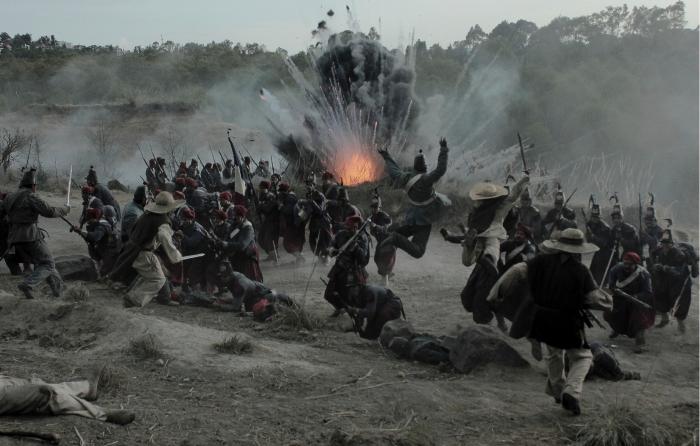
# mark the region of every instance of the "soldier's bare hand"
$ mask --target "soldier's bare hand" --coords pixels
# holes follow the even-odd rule
[[[440,148],[442,149],[446,149],[447,147],[447,142],[445,137],[442,137],[439,141]]]

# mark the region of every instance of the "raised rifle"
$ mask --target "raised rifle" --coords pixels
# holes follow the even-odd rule
[[[230,136],[231,129],[227,129],[227,137],[233,154],[234,160],[234,166],[238,167],[240,174],[243,178],[247,185],[247,187],[251,192],[252,197],[255,208],[259,213],[259,202],[257,194],[250,178],[248,174],[244,175],[241,170],[242,166],[240,158],[236,150],[233,142]],[[244,192],[242,195],[246,195]]]
[[[525,156],[524,152],[524,148],[521,136],[518,131],[517,133],[517,137],[519,145],[522,163],[523,165],[523,172],[527,175],[529,175],[529,169],[527,168]],[[534,147],[534,145],[531,145],[527,148]]]
[[[360,235],[360,234],[364,232],[369,223],[371,223],[371,216],[365,220],[365,221],[350,239],[348,239],[344,245],[335,253],[335,257],[342,255]]]

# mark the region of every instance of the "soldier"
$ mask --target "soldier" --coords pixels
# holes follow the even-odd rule
[[[125,206],[121,225],[121,237],[122,243],[126,243],[128,240],[130,231],[138,218],[143,214],[145,205],[147,204],[146,190],[144,186],[140,186],[135,189],[132,201]]]
[[[149,190],[154,191],[160,187],[156,173],[157,168],[155,159],[151,159],[148,161],[147,168],[145,173],[145,177]]]
[[[276,197],[270,190],[270,183],[264,180],[259,183],[259,203],[260,207],[259,212],[261,222],[258,233],[258,244],[267,254],[267,258],[262,261],[271,261],[278,262],[278,254],[277,249],[279,237],[280,223],[280,216],[279,209]]]
[[[613,207],[611,214],[612,224],[612,234],[614,242],[613,264],[620,263],[622,253],[629,252],[635,252],[641,256],[639,239],[636,228],[632,225],[624,221],[624,217],[622,209],[620,205],[616,203]]]
[[[230,260],[233,270],[242,273],[251,280],[259,282],[263,282],[263,276],[259,264],[259,253],[255,238],[255,232],[252,224],[247,218],[248,210],[243,206],[237,205],[229,210],[228,217],[231,231],[227,237],[220,243],[220,247]]]
[[[328,200],[333,200],[337,199],[338,188],[340,187],[335,180],[334,176],[330,171],[325,171],[322,175],[322,180],[321,191]]]
[[[469,196],[473,203],[473,210],[469,213],[467,226],[463,242],[462,264],[467,267],[476,264],[461,294],[462,303],[467,312],[472,312],[474,321],[478,323],[488,324],[493,319],[493,312],[486,300],[490,290],[498,278],[497,262],[500,256],[500,242],[508,238],[503,223],[504,219],[520,196],[525,186],[529,181],[529,177],[525,176],[509,190],[502,186],[492,183],[485,182],[476,184],[469,192]],[[504,319],[497,313],[498,328],[505,332],[507,328]]]
[[[377,247],[375,248],[374,261],[377,267],[378,274],[383,278],[384,286],[388,286],[390,277],[394,275],[393,270],[395,265],[396,255],[396,247],[392,245],[387,245],[380,249],[380,244],[387,235],[388,230],[392,223],[392,219],[387,213],[382,210],[382,202],[376,189],[371,202],[370,221],[370,233],[377,241]]]
[[[584,380],[592,362],[592,355],[585,336],[585,323],[586,317],[583,311],[587,308],[607,310],[611,308],[611,299],[599,290],[588,269],[580,261],[581,254],[591,253],[597,250],[597,246],[584,242],[584,234],[578,229],[568,228],[562,231],[558,239],[544,241],[543,245],[551,254],[539,255],[527,263],[527,274],[532,300],[529,310],[520,312],[518,318],[530,321],[529,337],[546,344],[548,352],[547,359],[548,377],[546,391],[556,402],[575,415],[581,414],[580,399]],[[520,324],[520,320],[514,320],[513,326]],[[569,366],[567,371],[565,366],[567,357]]]
[[[7,243],[10,248],[14,247],[17,256],[35,265],[34,270],[24,277],[18,288],[29,299],[34,298],[33,292],[45,279],[49,283],[52,293],[56,297],[60,297],[63,285],[62,279],[55,267],[53,258],[44,239],[46,232],[38,227],[38,215],[48,218],[57,218],[67,216],[70,210],[68,206],[60,208],[52,207],[36,195],[36,170],[32,168],[24,173],[19,185],[19,190],[8,195],[0,204],[0,219],[7,218],[9,225],[9,231]]]
[[[98,182],[97,174],[93,167],[91,166],[86,179],[87,185],[93,188],[93,195],[101,201],[105,205],[109,205],[113,207],[117,216],[117,220],[121,221],[121,210],[119,205],[107,187]]]
[[[79,220],[80,227],[84,226],[87,220],[86,216],[89,209],[94,208],[104,211],[104,203],[98,198],[94,194],[94,187],[88,185],[84,185],[81,190],[82,200],[82,211]]]
[[[96,261],[99,266],[100,276],[105,278],[110,273],[119,254],[121,246],[117,233],[115,233],[113,225],[104,218],[100,209],[92,208],[87,211],[86,231],[82,231],[79,227],[73,226],[70,231],[76,232],[85,240],[88,245],[88,251],[91,258]]]
[[[539,209],[532,205],[532,199],[529,192],[529,188],[525,188],[520,197],[519,206],[514,208],[517,213],[517,222],[528,228],[532,233],[534,242],[538,243],[542,241],[542,218]]]
[[[224,181],[225,182],[229,182],[233,181],[234,175],[234,170],[233,161],[229,159],[228,158],[225,162],[224,167],[222,173],[222,177]]]
[[[303,207],[302,216],[309,220],[309,242],[312,252],[316,254],[322,261],[326,265],[329,261],[328,257],[331,241],[333,237],[333,227],[331,218],[326,210],[327,204],[324,194],[313,186],[307,191],[307,199],[301,201]]]
[[[187,177],[198,180],[200,179],[200,173],[198,163],[196,159],[191,159],[190,165],[187,169]]]
[[[692,282],[690,276],[697,277],[697,256],[693,251],[694,259],[687,256],[686,252],[674,243],[671,231],[667,229],[663,233],[658,247],[651,256],[653,266],[651,270],[654,299],[654,307],[657,313],[661,313],[662,319],[656,327],[660,328],[666,326],[669,322],[669,312],[677,319],[679,333],[685,333],[685,321],[690,307]]]
[[[156,177],[158,188],[162,190],[165,189],[168,179],[166,172],[166,160],[161,157],[156,157]]]
[[[357,216],[362,217],[360,210],[354,205],[350,203],[348,191],[345,187],[339,187],[338,190],[336,199],[334,200],[329,199],[326,204],[326,212],[331,218],[334,234],[344,228],[346,219],[351,216]]]
[[[331,317],[337,317],[349,305],[356,300],[360,287],[366,284],[368,275],[365,268],[369,261],[369,240],[364,232],[357,234],[362,222],[362,218],[358,216],[350,216],[346,222],[345,229],[337,233],[332,242],[331,256],[338,258],[328,274],[329,280],[324,293],[324,298],[335,308]],[[357,235],[349,245],[351,238]]]
[[[515,234],[512,240],[503,241],[500,246],[501,257],[499,255],[498,270],[500,276],[512,266],[518,263],[525,262],[535,257],[537,253],[537,247],[532,240],[533,235],[531,229],[521,223],[517,223]]]
[[[187,177],[188,175],[188,169],[187,165],[185,161],[181,161],[177,170],[176,175],[178,178]]]
[[[7,242],[10,228],[9,222],[6,215],[0,219],[0,259],[4,259],[9,270],[12,275],[17,276],[31,272],[32,268],[31,263],[24,261],[18,257],[14,249],[9,246]],[[6,197],[6,193],[0,193],[0,205]],[[20,267],[20,263],[23,263],[22,267]]]
[[[610,324],[612,331],[609,338],[613,339],[621,334],[635,339],[635,353],[642,353],[645,345],[645,330],[654,325],[655,313],[652,307],[652,283],[651,276],[647,270],[642,267],[641,258],[637,253],[628,252],[623,255],[623,262],[617,264],[610,271],[607,282],[607,286],[613,293],[613,309],[604,313],[605,320]],[[648,307],[625,298],[615,290],[620,290],[629,295],[648,305]]]
[[[298,214],[298,209],[297,205],[298,199],[296,195],[290,188],[289,184],[284,182],[280,183],[277,198],[280,217],[280,233],[283,238],[283,245],[286,251],[294,256],[296,262],[304,262],[305,260],[302,254],[303,248],[305,241],[305,223],[300,221]]]
[[[382,245],[391,245],[403,250],[416,259],[424,255],[431,232],[433,221],[438,217],[441,210],[451,202],[443,195],[435,192],[434,185],[446,172],[449,148],[446,141],[443,137],[440,141],[440,151],[436,169],[429,173],[422,151],[415,157],[413,169],[409,171],[402,170],[386,150],[379,150],[380,155],[385,159],[385,166],[395,186],[405,189],[409,203],[402,224],[391,226],[389,235],[383,240]]]
[[[171,289],[166,277],[162,263],[156,252],[159,247],[171,264],[179,264],[182,260],[182,256],[173,243],[173,233],[169,213],[186,204],[181,200],[176,201],[169,192],[161,192],[156,196],[155,201],[145,206],[143,215],[136,222],[130,234],[129,241],[122,251],[109,278],[126,284],[131,285],[124,299],[126,306],[144,306],[157,296],[159,303],[168,304],[177,304],[171,300]]]
[[[655,200],[653,194],[650,193],[651,200],[645,211],[643,226],[640,230],[640,236],[641,250],[646,245],[648,248],[648,257],[650,257],[652,252],[656,250],[658,243],[662,236],[663,230],[659,225],[656,218],[654,203]],[[649,263],[649,259],[647,259],[647,266],[652,267]]]
[[[608,224],[600,218],[600,207],[595,201],[592,195],[589,200],[590,208],[590,218],[586,223],[586,237],[588,242],[592,243],[598,247],[598,251],[594,253],[590,266],[590,270],[597,283],[602,285],[606,269],[611,260],[611,255],[613,254],[614,240],[612,230]]]
[[[565,201],[564,194],[559,184],[558,189],[555,194],[554,208],[549,210],[542,221],[542,229],[543,227],[542,239],[555,239],[562,230],[569,228],[576,228],[575,213],[571,208],[564,206]]]
[[[187,284],[185,288],[200,286],[201,290],[207,290],[206,270],[208,265],[213,260],[209,247],[210,239],[206,229],[200,223],[196,221],[196,210],[186,207],[179,213],[182,235],[180,244],[183,255],[189,255],[201,253],[206,253],[206,256],[190,260],[184,267],[184,274]]]

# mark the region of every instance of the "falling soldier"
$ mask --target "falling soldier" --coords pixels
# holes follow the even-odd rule
[[[439,142],[440,146],[437,167],[429,173],[422,151],[414,158],[413,170],[402,170],[386,150],[379,150],[380,155],[385,159],[385,167],[395,187],[404,189],[409,203],[402,222],[391,226],[388,236],[381,243],[382,247],[390,245],[403,250],[415,258],[421,258],[424,254],[431,234],[432,224],[438,217],[442,209],[450,204],[449,200],[443,195],[435,192],[434,184],[446,173],[449,149],[446,141],[443,137]]]

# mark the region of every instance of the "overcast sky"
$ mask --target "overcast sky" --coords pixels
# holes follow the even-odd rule
[[[0,30],[12,34],[29,32],[34,37],[54,34],[58,40],[82,44],[113,44],[128,49],[163,39],[179,43],[221,41],[264,43],[271,51],[279,46],[295,53],[313,43],[310,32],[319,20],[326,19],[326,11],[332,9],[337,13],[328,23],[332,30],[347,29],[346,4],[350,8],[363,31],[372,26],[378,27],[384,44],[390,47],[407,44],[413,31],[416,38],[443,45],[463,39],[471,25],[480,24],[487,33],[502,20],[527,19],[541,27],[560,15],[572,17],[589,14],[625,2],[610,0],[493,0],[489,1],[463,0],[344,0],[337,1],[289,0],[36,0],[30,1],[0,0]],[[698,0],[687,0],[686,15],[689,27],[698,26]],[[675,0],[656,1],[627,0],[628,6],[666,6]]]

